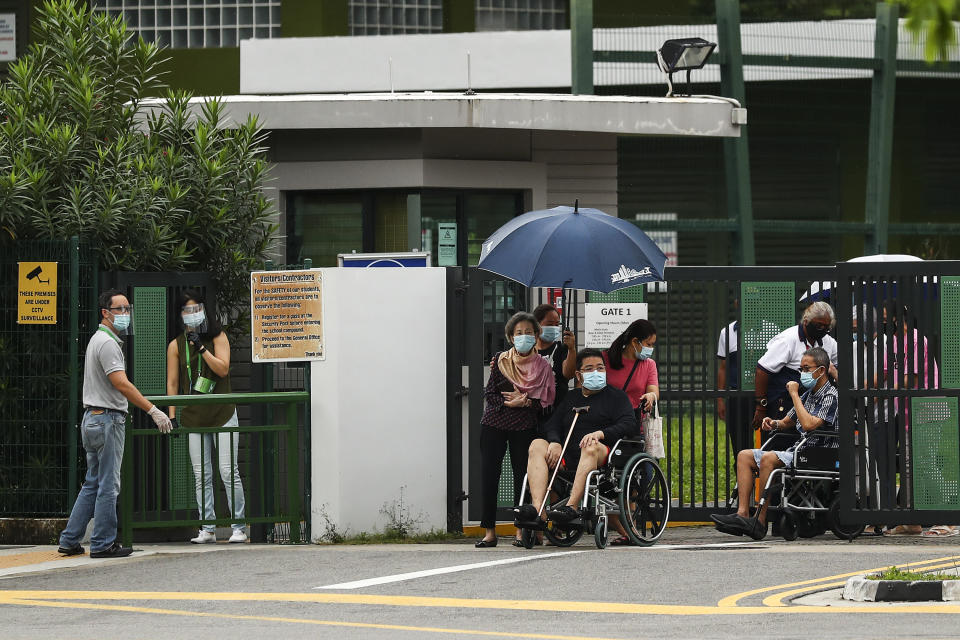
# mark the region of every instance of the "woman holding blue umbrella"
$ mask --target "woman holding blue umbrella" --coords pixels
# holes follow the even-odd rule
[[[542,329],[533,314],[518,312],[506,322],[505,335],[512,348],[496,354],[492,360],[490,377],[484,392],[485,407],[481,422],[481,526],[485,528],[485,536],[474,545],[478,548],[488,548],[497,546],[496,525],[497,498],[503,458],[509,445],[514,481],[514,504],[519,503],[519,493],[526,467],[528,447],[535,436],[541,410],[554,403],[556,388],[553,367],[534,349]]]

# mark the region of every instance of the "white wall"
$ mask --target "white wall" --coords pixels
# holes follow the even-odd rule
[[[312,540],[324,533],[323,511],[340,530],[355,533],[382,529],[388,522],[380,512],[384,504],[398,501],[403,486],[403,500],[422,529],[446,529],[446,270],[437,268],[358,269],[323,268],[323,289],[325,360],[312,363],[311,407],[312,479]]]
[[[478,88],[493,89],[569,87],[571,71],[570,33],[566,30],[500,32],[260,39],[242,40],[240,50],[240,93],[329,93],[382,91],[463,90],[467,88],[467,52],[470,52],[471,85]],[[391,86],[391,61],[393,81]]]

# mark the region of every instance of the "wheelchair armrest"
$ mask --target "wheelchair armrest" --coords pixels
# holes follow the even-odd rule
[[[761,446],[761,451],[786,450],[791,445],[802,438],[797,432],[776,432]]]

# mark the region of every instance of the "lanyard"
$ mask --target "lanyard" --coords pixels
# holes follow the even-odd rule
[[[189,342],[186,338],[184,339],[186,354],[186,365],[188,376],[188,393],[192,393],[193,379],[190,361],[190,351]],[[197,363],[198,379],[200,375],[202,367],[202,353],[197,353]]]
[[[103,332],[110,336],[113,340],[117,342],[118,345],[122,343],[119,338],[112,333],[109,329],[101,325],[98,328],[98,330]]]

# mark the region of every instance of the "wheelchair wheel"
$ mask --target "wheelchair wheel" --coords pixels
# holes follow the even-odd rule
[[[523,545],[526,549],[531,549],[534,547],[536,540],[536,531],[532,529],[525,529],[527,528],[521,530],[521,541]]]
[[[827,527],[821,514],[814,514],[802,513],[797,515],[795,520],[799,537],[804,538],[812,538],[821,535],[825,532]]]
[[[581,537],[583,533],[582,529],[576,526],[570,527],[556,523],[549,522],[545,531],[547,537],[553,545],[560,547],[566,547],[571,546],[577,542]]]
[[[667,482],[662,471],[654,459],[643,452],[632,457],[624,467],[618,499],[621,520],[632,543],[641,546],[648,546],[654,544],[662,534],[668,522],[671,499]]]
[[[594,529],[595,542],[598,549],[603,549],[607,546],[608,538],[607,540],[608,528],[606,518],[601,516],[599,519],[597,524]]]
[[[785,540],[790,541],[796,540],[798,536],[798,529],[796,521],[792,515],[786,512],[784,512],[780,517],[778,521],[779,533]]]
[[[855,525],[843,523],[840,519],[840,496],[836,495],[831,502],[827,517],[829,528],[838,539],[851,541],[863,533],[865,525]]]

